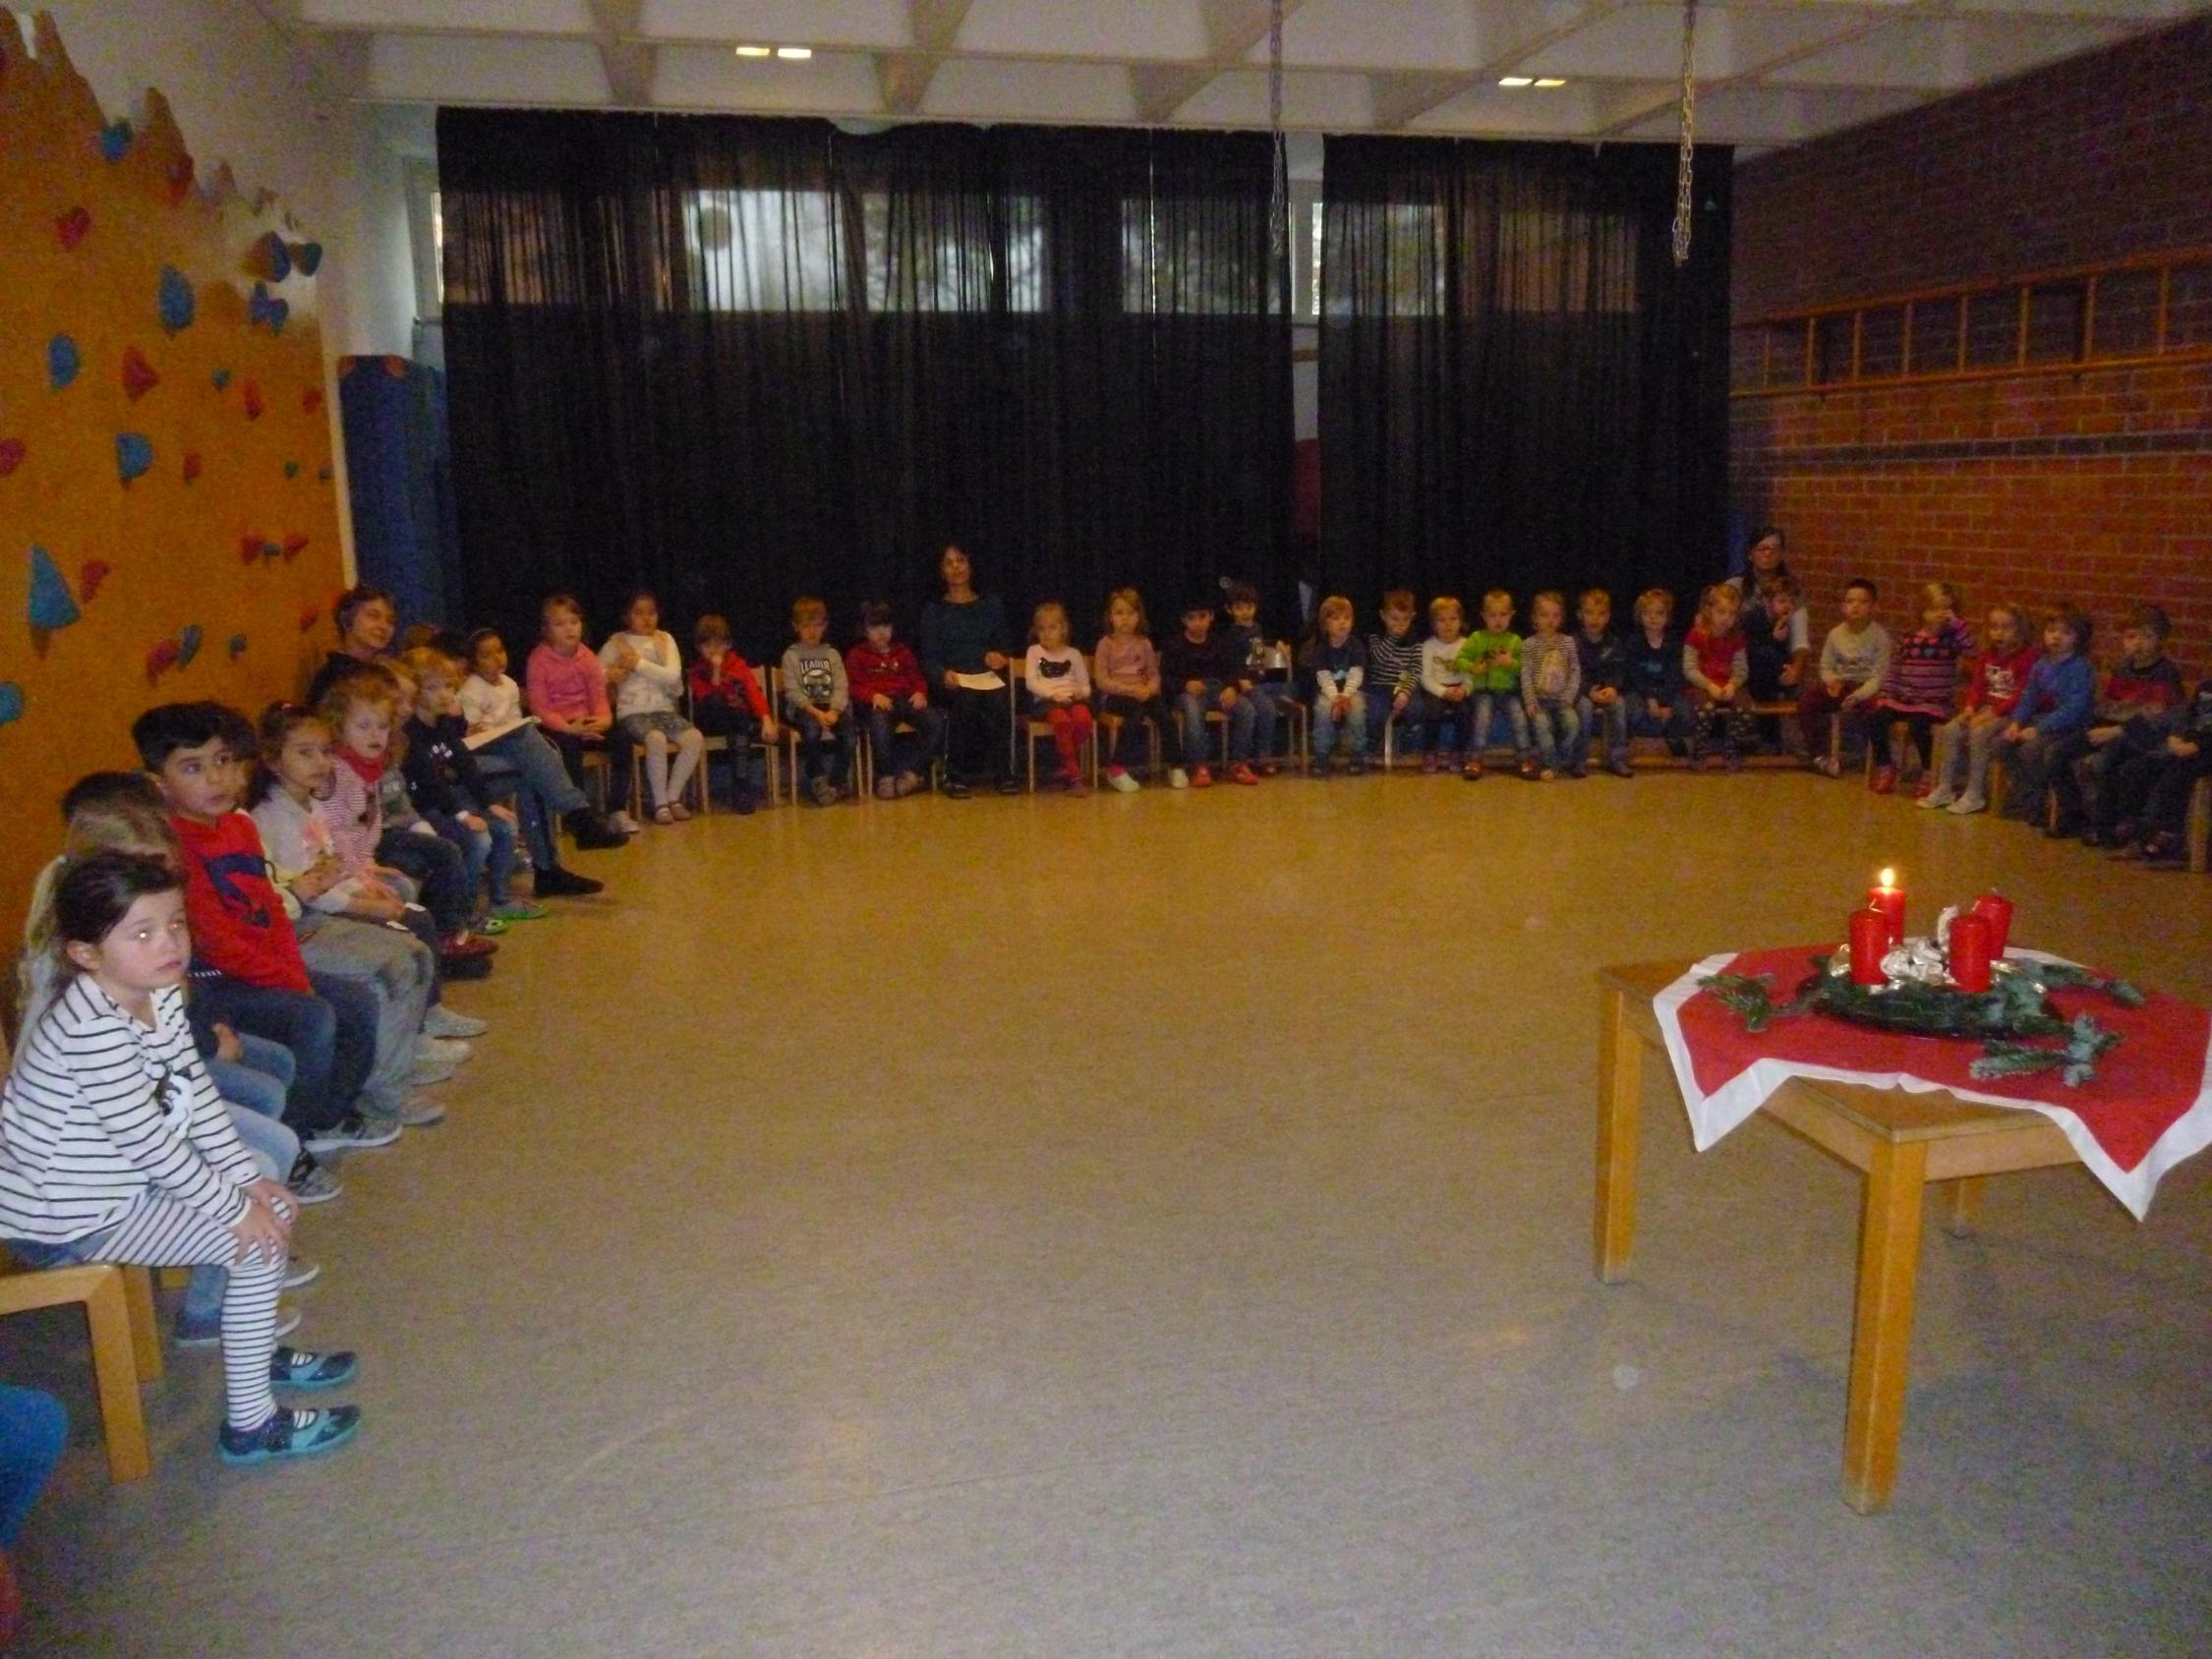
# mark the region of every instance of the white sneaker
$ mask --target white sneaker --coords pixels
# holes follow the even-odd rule
[[[474,1055],[471,1044],[455,1039],[438,1037],[428,1032],[428,1021],[426,1017],[425,1032],[417,1037],[414,1056],[418,1061],[427,1059],[452,1062],[457,1065],[468,1060]]]
[[[446,1115],[446,1107],[428,1096],[419,1094],[410,1096],[403,1102],[399,1116],[402,1125],[411,1128],[430,1126],[440,1122]]]
[[[1109,786],[1120,792],[1136,792],[1141,786],[1137,779],[1126,771],[1110,772],[1107,779]]]
[[[611,815],[612,824],[625,834],[634,835],[642,832],[643,825],[625,811],[617,811]]]
[[[281,1287],[286,1289],[295,1288],[313,1282],[320,1275],[320,1269],[317,1263],[294,1252],[289,1254],[286,1269]]]
[[[421,1035],[435,1039],[470,1039],[482,1036],[489,1030],[489,1023],[483,1019],[456,1013],[440,1003],[430,1007],[421,1025]]]
[[[1171,788],[1180,790],[1189,788],[1190,782],[1189,775],[1185,769],[1178,767],[1171,770],[1169,781]]]
[[[1917,800],[1916,805],[1924,809],[1939,810],[1950,807],[1958,797],[1951,791],[1947,788],[1940,788]]]
[[[417,1056],[410,1069],[408,1081],[413,1086],[426,1086],[445,1081],[454,1076],[458,1069],[458,1062],[434,1057]]]
[[[1978,794],[1967,794],[1961,796],[1950,805],[1947,810],[1953,815],[1969,815],[1989,810],[1986,798]]]

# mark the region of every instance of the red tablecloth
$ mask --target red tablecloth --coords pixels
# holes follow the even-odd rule
[[[1788,1077],[1800,1076],[1925,1091],[1946,1090],[1963,1099],[2041,1113],[2061,1126],[2092,1172],[2140,1219],[2165,1172],[2212,1141],[2212,1011],[2153,992],[2141,1007],[2128,1008],[2094,991],[2056,991],[2051,1001],[2063,1017],[2086,1010],[2125,1040],[2101,1058],[2095,1080],[2069,1089],[2055,1071],[1982,1080],[1967,1069],[1983,1051],[1980,1042],[1893,1034],[1815,1012],[1778,1020],[1757,1035],[1745,1031],[1741,1017],[1698,986],[1713,974],[1770,975],[1776,1001],[1786,1001],[1826,946],[1804,946],[1710,956],[1656,999],[1655,1008],[1692,1122],[1694,1142],[1702,1151],[1748,1116]]]

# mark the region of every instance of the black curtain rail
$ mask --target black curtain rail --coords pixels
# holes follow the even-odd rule
[[[1063,599],[1086,644],[1110,587],[1138,585],[1160,616],[1190,588],[1231,575],[1254,580],[1289,625],[1296,574],[1287,548],[1293,450],[1287,267],[1270,236],[1271,153],[1266,136],[921,125],[857,138],[819,121],[445,109],[439,113],[447,368],[467,589],[463,613],[531,635],[540,594],[565,586],[586,601],[594,639],[610,629],[624,589],[651,585],[679,638],[704,609],[728,614],[746,655],[774,659],[798,594],[828,601],[834,640],[851,638],[862,598],[890,598],[910,632],[944,542],[959,541],[1019,621],[1035,601]]]

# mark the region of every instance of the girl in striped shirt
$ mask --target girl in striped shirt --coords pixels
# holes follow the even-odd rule
[[[1884,721],[1901,718],[1906,724],[1909,744],[1919,755],[1921,796],[1934,792],[1937,774],[1931,759],[1935,727],[1951,719],[1959,709],[1959,663],[1977,649],[1972,629],[1960,618],[1957,592],[1950,584],[1934,580],[1923,587],[1922,627],[1897,639],[1875,709]],[[1892,742],[1891,754],[1869,781],[1877,793],[1893,792],[1905,757],[1903,747]]]
[[[129,853],[103,852],[71,862],[52,888],[59,991],[30,1027],[0,1096],[0,1238],[33,1267],[87,1261],[152,1266],[229,1266],[221,1318],[226,1408],[217,1448],[225,1462],[255,1462],[330,1451],[358,1432],[359,1408],[279,1409],[272,1388],[326,1389],[351,1381],[358,1364],[351,1352],[316,1353],[275,1344],[275,1311],[296,1205],[281,1183],[263,1177],[238,1139],[194,1047],[184,1011],[183,980],[190,949],[181,879],[166,861]]]

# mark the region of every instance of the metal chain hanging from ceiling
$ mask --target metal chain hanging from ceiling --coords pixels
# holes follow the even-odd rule
[[[1695,77],[1694,57],[1697,0],[1684,0],[1679,117],[1679,148],[1675,217],[1672,226],[1672,257],[1677,268],[1687,263],[1693,233],[1694,194]]]

